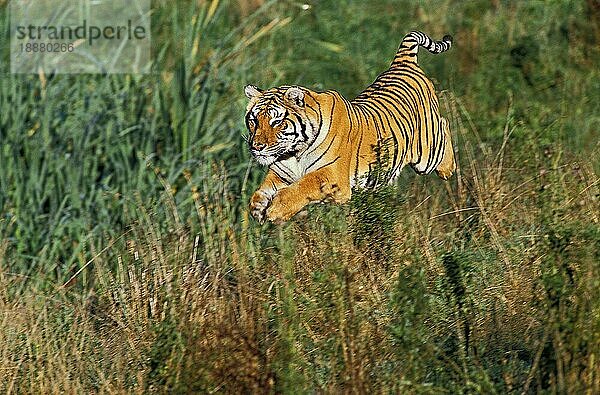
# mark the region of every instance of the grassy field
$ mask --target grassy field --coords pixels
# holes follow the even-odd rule
[[[595,0],[554,2],[349,0],[331,1],[157,1],[153,1],[153,73],[148,75],[11,75],[7,61],[0,63],[0,391],[4,393],[450,393],[600,393],[600,7]],[[450,32],[456,43],[445,55],[419,54],[420,64],[439,89],[442,112],[450,120],[459,169],[447,183],[434,176],[421,177],[406,168],[396,185],[373,191],[357,191],[347,206],[315,205],[286,225],[259,225],[247,216],[247,201],[266,172],[251,160],[244,141],[244,85],[300,84],[315,89],[336,89],[351,99],[388,66],[403,35],[414,28],[438,37]],[[8,35],[7,2],[0,0],[0,31]],[[5,61],[9,58],[7,45],[0,46]]]

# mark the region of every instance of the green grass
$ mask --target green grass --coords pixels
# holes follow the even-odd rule
[[[0,373],[0,391],[29,393],[239,392],[526,393],[600,393],[600,200],[598,132],[600,128],[599,12],[592,2],[421,2],[344,0],[336,2],[311,2],[307,11],[294,1],[271,1],[246,18],[241,16],[236,1],[153,2],[153,56],[157,60],[153,74],[124,76],[10,75],[7,63],[0,64]],[[460,170],[449,182],[404,171],[396,186],[356,193],[347,206],[317,205],[284,226],[258,225],[247,216],[247,201],[265,173],[251,161],[244,140],[245,83],[268,87],[285,83],[338,91],[352,98],[386,68],[403,34],[418,28],[436,37],[451,32],[456,40],[451,52],[437,56],[420,52],[419,61],[440,92],[442,110],[450,122]],[[5,2],[0,1],[0,31],[9,29]]]

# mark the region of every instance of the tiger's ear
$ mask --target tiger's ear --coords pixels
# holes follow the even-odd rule
[[[258,96],[262,93],[262,90],[253,85],[246,85],[244,89],[245,94],[248,99],[252,99]]]
[[[304,107],[304,92],[298,87],[291,87],[285,92],[284,96],[285,100],[290,102],[295,105],[299,107]]]

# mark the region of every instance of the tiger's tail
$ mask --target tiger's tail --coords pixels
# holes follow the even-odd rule
[[[403,39],[392,63],[392,65],[398,64],[404,62],[412,62],[417,63],[417,54],[419,46],[423,47],[433,54],[438,54],[447,51],[451,47],[453,39],[451,35],[445,35],[440,42],[432,39],[427,35],[420,31],[410,31]]]

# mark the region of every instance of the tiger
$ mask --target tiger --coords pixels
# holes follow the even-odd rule
[[[245,123],[249,133],[247,139],[252,157],[261,165],[269,167],[265,179],[251,197],[249,207],[251,215],[261,224],[267,221],[280,223],[288,220],[310,203],[323,202],[344,203],[350,200],[353,188],[371,188],[394,181],[405,166],[409,165],[418,174],[425,175],[435,171],[440,178],[447,180],[454,173],[456,166],[448,121],[439,114],[439,103],[432,83],[417,64],[418,47],[422,47],[436,55],[451,48],[453,40],[449,34],[437,42],[421,31],[411,31],[403,39],[389,68],[378,76],[373,83],[352,100],[348,100],[335,90],[319,92],[300,86],[286,85],[263,90],[254,85],[245,85],[244,92],[249,101],[246,110]]]

